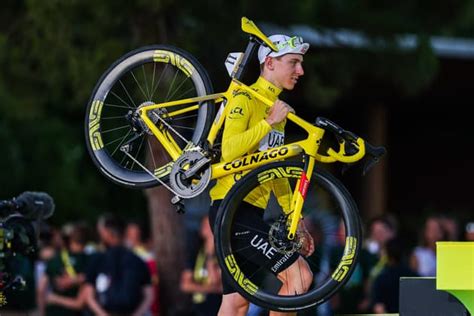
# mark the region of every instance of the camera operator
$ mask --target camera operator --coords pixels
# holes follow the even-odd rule
[[[15,315],[19,312],[23,314],[32,310],[35,306],[35,289],[34,262],[37,255],[37,234],[33,223],[52,215],[54,211],[54,203],[51,197],[45,193],[39,192],[24,192],[17,197],[7,200],[0,200],[0,291],[1,297],[0,304],[2,316],[9,315]]]

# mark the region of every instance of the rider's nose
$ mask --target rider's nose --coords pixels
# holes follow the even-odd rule
[[[304,75],[304,70],[302,65],[300,64],[299,63],[297,67],[296,71],[297,69],[297,74],[300,76]]]

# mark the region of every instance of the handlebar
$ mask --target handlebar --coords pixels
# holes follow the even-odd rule
[[[329,149],[327,152],[328,156],[324,156],[320,155],[318,159],[323,162],[328,162],[340,161],[346,163],[352,163],[360,160],[365,157],[368,158],[364,166],[363,173],[364,175],[386,152],[385,147],[377,147],[373,146],[366,141],[349,131],[345,130],[333,122],[323,117],[318,117],[316,120],[315,125],[320,128],[333,133],[336,137],[340,145],[339,151],[337,152],[333,149]],[[239,87],[250,93],[269,107],[272,106],[273,102],[259,93],[257,93],[249,87],[243,84],[234,78],[233,83],[237,84]],[[304,125],[312,125],[303,120],[300,119],[292,113],[288,113],[288,119],[295,122],[304,128]]]
[[[342,128],[333,122],[323,117],[318,117],[316,120],[315,125],[321,128],[331,132],[335,135],[340,147],[338,152],[331,148],[328,149],[327,154],[338,161],[346,163],[350,163],[355,162],[361,159],[365,156],[368,158],[364,165],[363,172],[364,176],[379,160],[386,152],[385,148],[381,146],[374,146],[353,133]]]

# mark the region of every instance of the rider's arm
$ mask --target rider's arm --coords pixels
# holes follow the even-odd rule
[[[263,119],[255,125],[249,128],[249,124],[252,110],[252,105],[250,99],[245,95],[237,95],[229,105],[223,133],[222,150],[222,156],[225,161],[231,161],[244,155],[256,147],[262,138],[271,131],[272,127],[268,122]]]

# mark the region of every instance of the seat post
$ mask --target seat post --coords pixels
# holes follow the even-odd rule
[[[253,55],[254,51],[259,43],[257,43],[254,36],[250,36],[249,42],[242,58],[242,60],[238,67],[238,69],[235,74],[234,78],[240,81],[244,75],[245,69],[250,59]]]

